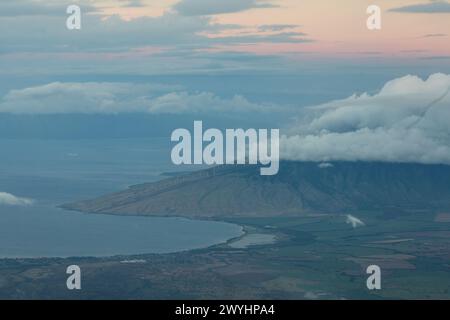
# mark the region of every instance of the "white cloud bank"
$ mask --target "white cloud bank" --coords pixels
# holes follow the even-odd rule
[[[329,161],[368,161],[409,162],[435,164],[435,163],[450,164],[450,75],[442,74],[434,74],[425,80],[410,75],[390,81],[376,94],[372,95],[365,93],[359,96],[355,95],[343,100],[333,101],[323,105],[307,108],[304,115],[290,128],[289,133],[281,138],[281,156],[286,159],[295,160],[328,162]]]
[[[25,198],[18,197],[6,192],[0,192],[0,205],[20,206],[28,206],[33,204],[33,200]]]
[[[189,93],[170,86],[154,84],[110,83],[89,82],[85,83],[67,83],[56,82],[18,90],[12,90],[0,100],[0,112],[18,114],[58,114],[67,113],[104,114],[139,112],[158,114],[187,114],[225,112],[280,112],[281,110],[273,105],[252,103],[240,95],[225,99],[208,92],[201,92]]]
[[[450,164],[450,75],[437,73],[424,80],[416,76],[411,75],[389,81],[379,92],[373,95],[366,93],[304,109],[299,119],[286,130],[280,141],[280,154],[282,159],[327,163],[335,161],[369,161],[404,162],[434,164]],[[246,116],[259,115],[266,117],[282,112],[287,112],[289,116],[295,110],[291,107],[268,104],[254,103],[239,95],[232,97],[224,98],[209,92],[185,92],[182,88],[157,84],[109,83],[92,82],[88,83],[66,83],[56,82],[48,84],[8,92],[0,101],[0,112],[20,114],[53,114],[68,113],[109,114],[139,112],[154,114],[213,114],[246,113]]]

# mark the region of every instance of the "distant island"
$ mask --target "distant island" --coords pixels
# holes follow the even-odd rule
[[[174,216],[209,218],[299,216],[311,213],[336,213],[353,212],[359,210],[395,211],[402,210],[450,210],[450,166],[395,163],[337,162],[330,164],[285,161],[281,163],[279,175],[273,176],[260,176],[257,166],[225,165],[172,177],[156,182],[133,186],[126,190],[94,199],[67,204],[61,206],[66,209],[92,213],[101,213],[125,215]]]

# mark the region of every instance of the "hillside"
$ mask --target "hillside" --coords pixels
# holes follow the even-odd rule
[[[351,162],[339,162],[327,167],[319,167],[318,163],[292,162],[281,162],[279,174],[274,176],[260,176],[258,166],[222,166],[162,180],[158,182],[133,186],[126,190],[94,199],[63,205],[67,209],[95,213],[103,213],[127,215],[148,215],[202,217],[206,218],[239,216],[252,217],[262,217],[288,215],[301,215],[307,213],[339,213],[358,210],[446,210],[450,209],[450,166],[434,165]]]

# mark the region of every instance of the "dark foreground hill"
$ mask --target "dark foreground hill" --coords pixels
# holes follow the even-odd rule
[[[253,217],[262,217],[288,215],[301,215],[307,213],[340,213],[358,210],[450,210],[450,166],[435,165],[349,162],[339,162],[329,166],[320,166],[315,162],[281,162],[279,174],[274,176],[260,176],[259,166],[222,166],[166,179],[158,182],[132,186],[127,190],[95,199],[64,205],[66,209],[95,213],[172,216],[203,217],[207,218],[240,216]]]

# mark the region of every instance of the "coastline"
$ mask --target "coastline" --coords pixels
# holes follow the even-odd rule
[[[149,216],[143,215],[114,214],[101,212],[97,213],[93,213],[81,211],[80,210],[68,209],[58,205],[55,208],[67,211],[75,212],[84,215],[103,215],[112,216],[129,217],[152,218],[162,218],[179,219],[202,222],[216,222],[238,227],[240,234],[217,243],[195,248],[178,250],[170,252],[154,253],[151,252],[134,254],[133,253],[127,254],[102,255],[70,256],[45,256],[29,257],[25,256],[9,257],[0,257],[0,261],[39,261],[77,259],[109,259],[113,260],[122,259],[136,258],[154,255],[169,255],[181,253],[200,251],[209,250],[226,246],[233,242],[237,241],[248,235],[247,227],[239,224],[224,220],[214,219],[178,216],[156,215]]]

